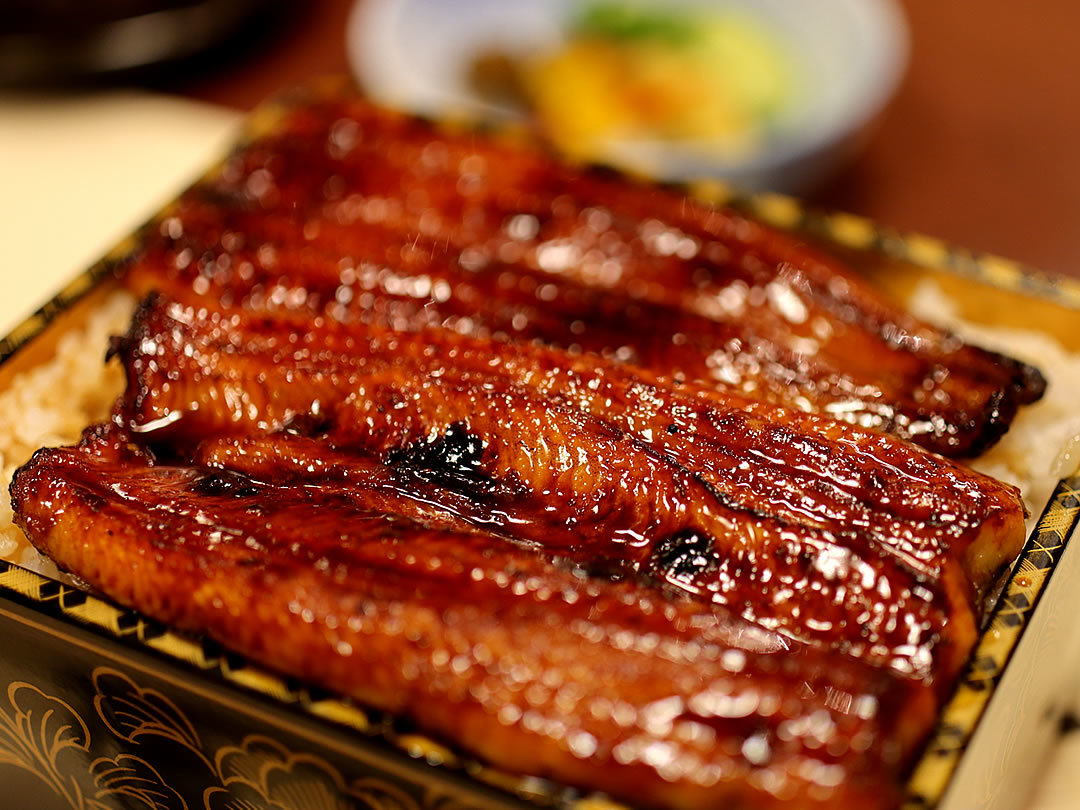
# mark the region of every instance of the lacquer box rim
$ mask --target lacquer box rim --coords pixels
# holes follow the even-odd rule
[[[476,781],[478,790],[490,794],[491,788],[529,803],[594,810],[619,807],[599,797],[571,798],[567,791],[540,781],[503,773],[458,755],[435,742],[413,733],[400,733],[392,720],[279,675],[210,644],[177,632],[107,600],[7,562],[0,562],[0,598],[22,607],[14,610],[0,600],[0,614],[26,624],[28,610],[61,624],[87,644],[102,636],[122,641],[122,647],[146,652],[175,678],[205,680],[203,690],[234,686],[261,699],[258,709],[295,723],[295,711],[306,716],[306,725],[362,735],[365,747],[373,742],[384,747],[387,758],[400,760],[402,779],[417,778],[415,765],[447,770]],[[1050,498],[992,612],[956,692],[939,717],[937,727],[912,772],[905,809],[937,807],[1025,631],[1080,519],[1080,476],[1062,480]],[[816,212],[792,197],[774,194],[740,195],[721,183],[705,182],[687,185],[687,192],[709,203],[735,206],[775,227],[802,232],[831,247],[887,258],[1055,304],[1065,309],[1080,310],[1080,282],[1051,276],[999,257],[974,253],[924,235],[899,233],[856,215]],[[168,215],[169,206],[68,285],[0,342],[0,370],[44,336],[55,322],[96,291],[107,288],[139,245],[139,235]],[[250,117],[238,146],[272,130],[286,111],[313,95],[341,92],[341,81],[334,79],[261,105]],[[440,126],[461,127],[461,122],[438,122]]]

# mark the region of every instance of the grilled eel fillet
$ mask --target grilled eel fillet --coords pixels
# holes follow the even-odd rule
[[[698,601],[728,606],[743,617],[807,643],[830,647],[947,690],[974,643],[983,596],[1021,548],[1024,514],[1016,490],[888,435],[734,394],[672,381],[595,356],[463,336],[446,330],[400,333],[373,325],[191,308],[153,295],[138,309],[129,334],[114,345],[129,375],[120,421],[145,443],[173,448],[187,458],[284,485],[364,487],[371,458],[401,472],[400,491],[504,537],[565,556],[590,570],[660,581]]]
[[[612,173],[567,167],[526,146],[462,133],[443,132],[420,120],[381,110],[356,97],[318,103],[291,112],[278,131],[239,150],[216,177],[190,190],[149,242],[127,278],[137,292],[159,289],[190,302],[207,296],[255,308],[292,308],[412,329],[442,324],[478,337],[493,335],[601,352],[651,369],[894,433],[947,456],[978,455],[1005,432],[1019,405],[1039,399],[1045,383],[1035,368],[971,346],[892,307],[837,260],[729,210],[706,206],[674,191],[629,181]]]
[[[79,447],[40,450],[18,474],[12,488],[20,524],[43,551],[113,597],[169,624],[205,632],[257,660],[355,697],[366,704],[413,717],[422,728],[464,745],[495,765],[609,793],[642,807],[883,808],[895,806],[903,770],[934,717],[935,703],[929,688],[835,653],[804,645],[699,601],[672,599],[652,587],[592,578],[576,566],[471,530],[459,519],[393,493],[398,471],[374,461],[347,486],[275,487],[229,472],[156,463],[112,424],[89,430]]]

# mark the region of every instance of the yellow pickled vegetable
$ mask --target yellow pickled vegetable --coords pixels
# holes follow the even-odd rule
[[[754,17],[731,10],[673,9],[606,2],[587,6],[570,31],[564,46],[551,54],[516,65],[515,85],[554,144],[568,154],[586,159],[602,159],[610,142],[627,139],[692,141],[700,147],[735,157],[751,152],[762,143],[772,125],[793,98],[797,74],[779,35]]]

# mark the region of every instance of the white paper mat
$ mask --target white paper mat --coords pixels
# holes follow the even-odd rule
[[[223,151],[242,116],[235,111],[168,97],[132,92],[49,97],[0,95],[0,334],[4,334],[178,192]]]

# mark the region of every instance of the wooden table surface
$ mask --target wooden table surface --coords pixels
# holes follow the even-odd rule
[[[864,154],[810,199],[817,205],[856,212],[901,229],[922,231],[974,249],[1000,254],[1052,272],[1080,277],[1080,136],[1080,4],[1073,0],[1035,0],[1021,5],[1009,0],[984,0],[980,3],[944,3],[939,0],[903,0],[912,33],[911,65],[899,91],[884,112]],[[277,89],[315,75],[347,71],[343,29],[353,0],[313,0],[257,45],[214,69],[162,80],[165,90],[246,110]]]

